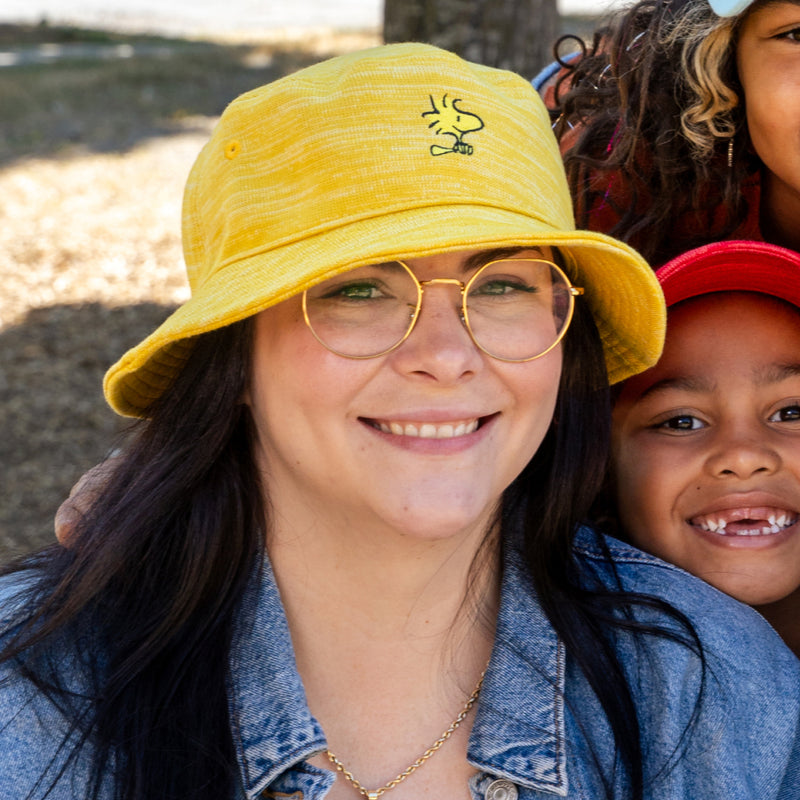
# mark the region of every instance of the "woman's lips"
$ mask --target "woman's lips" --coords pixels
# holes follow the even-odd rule
[[[733,508],[695,516],[689,520],[689,524],[702,530],[722,536],[767,536],[777,534],[796,523],[800,515],[795,511],[777,507],[763,506],[759,507],[745,507]]]

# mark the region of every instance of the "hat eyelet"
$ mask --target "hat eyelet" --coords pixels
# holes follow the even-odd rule
[[[241,151],[241,143],[237,140],[232,140],[226,144],[224,151],[225,156],[229,161],[237,157]]]

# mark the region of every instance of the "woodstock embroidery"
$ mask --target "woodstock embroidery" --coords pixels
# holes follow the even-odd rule
[[[441,109],[437,107],[433,97],[428,95],[433,109],[422,113],[423,117],[431,116],[433,120],[428,127],[433,128],[438,125],[433,133],[453,136],[454,140],[452,147],[445,147],[438,145],[431,145],[430,150],[431,154],[435,156],[451,153],[459,153],[465,155],[472,155],[473,147],[463,141],[463,137],[468,133],[480,130],[485,126],[482,119],[477,115],[459,108],[457,104],[461,102],[460,98],[452,100],[448,106],[448,97],[446,93],[441,100]]]

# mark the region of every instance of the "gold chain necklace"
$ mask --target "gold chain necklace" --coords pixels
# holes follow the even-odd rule
[[[486,671],[486,667],[482,672],[475,688],[457,717],[436,741],[418,758],[411,765],[401,772],[392,780],[376,790],[368,790],[361,783],[330,750],[326,750],[327,757],[336,768],[343,776],[361,795],[369,800],[378,800],[381,796],[401,783],[432,757],[452,735],[464,720],[479,696]]]

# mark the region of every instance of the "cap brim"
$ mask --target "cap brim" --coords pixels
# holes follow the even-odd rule
[[[481,248],[525,246],[554,246],[568,250],[575,260],[574,282],[582,286],[602,339],[610,383],[620,381],[651,366],[660,355],[665,327],[665,311],[660,286],[648,264],[633,249],[603,234],[585,231],[559,231],[539,219],[488,206],[447,206],[403,210],[382,218],[359,221],[271,250],[245,254],[241,260],[218,269],[154,333],[131,350],[107,372],[104,383],[107,401],[122,415],[141,416],[170,383],[190,352],[193,336],[242,320],[303,291],[309,286],[355,266],[387,260],[420,257],[448,251]],[[333,265],[321,274],[319,263]]]
[[[664,292],[667,307],[682,301],[710,293],[726,291],[745,291],[761,293],[777,297],[800,307],[800,254],[781,247],[763,242],[731,240],[707,245],[682,254],[661,267],[656,274]]]

